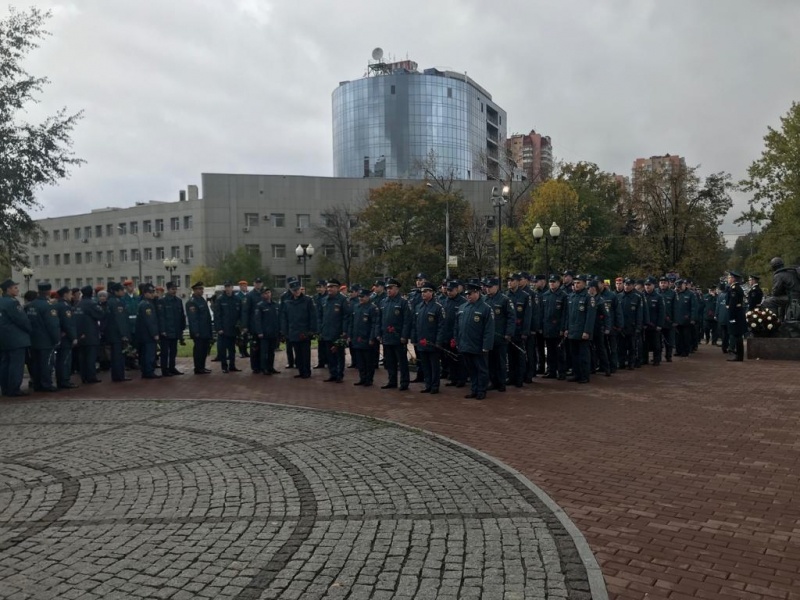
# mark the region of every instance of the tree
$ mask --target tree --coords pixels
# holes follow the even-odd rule
[[[7,265],[19,266],[27,261],[26,249],[29,243],[37,243],[42,233],[28,212],[40,207],[35,194],[42,188],[51,185],[68,176],[69,169],[85,162],[73,155],[71,134],[82,113],[68,114],[64,107],[40,123],[29,123],[20,117],[27,105],[37,102],[37,96],[49,81],[44,77],[31,76],[22,66],[25,57],[39,45],[38,41],[50,34],[44,30],[44,24],[51,14],[35,8],[20,13],[12,8],[8,17],[0,22],[0,141],[0,241],[0,260]]]
[[[240,280],[246,280],[251,283],[255,278],[260,277],[269,285],[273,284],[271,275],[266,267],[262,265],[260,253],[248,251],[247,247],[241,246],[234,251],[223,255],[222,257],[216,264],[212,265],[216,279],[221,282],[228,281],[236,282]]]
[[[205,265],[199,265],[191,270],[190,278],[193,285],[196,282],[203,282],[204,286],[209,287],[216,285],[218,281],[216,273],[214,269]]]
[[[350,205],[341,204],[329,207],[322,213],[322,225],[314,227],[317,236],[322,242],[323,246],[330,246],[333,250],[333,257],[323,256],[323,263],[334,263],[332,265],[324,264],[324,270],[330,272],[333,266],[343,276],[345,283],[350,284],[353,264],[354,230],[357,224],[357,210]]]

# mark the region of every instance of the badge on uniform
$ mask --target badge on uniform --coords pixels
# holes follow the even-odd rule
[[[65,312],[67,318],[71,318],[72,314],[72,312],[68,310]]]
[[[584,304],[580,304],[578,308],[578,309],[580,312],[584,312],[585,310],[585,306]]]
[[[50,313],[52,317],[53,316],[57,316],[57,311],[55,309],[51,309]]]
[[[335,312],[339,312],[340,310],[340,306],[338,305],[334,305],[334,310]]]
[[[395,316],[399,316],[400,314],[400,310],[399,308],[395,308],[394,311]]]
[[[147,316],[151,315],[152,311],[152,309],[146,308],[145,313]]]
[[[517,312],[523,312],[524,308],[523,306],[519,305],[517,307]]]
[[[196,311],[196,307],[192,305],[192,306],[189,307],[189,311],[191,312],[195,312]]]
[[[500,315],[501,313],[501,309],[498,307],[496,307],[495,310],[495,314]]]
[[[473,318],[474,322],[480,322],[481,318],[482,317],[478,314],[475,314]]]
[[[435,319],[434,315],[428,315],[428,321],[429,323],[433,323],[435,320]]]
[[[362,318],[363,322],[368,322],[369,318],[368,315],[364,315]]]

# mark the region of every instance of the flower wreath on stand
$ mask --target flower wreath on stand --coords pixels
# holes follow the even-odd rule
[[[748,329],[755,337],[765,337],[773,335],[777,333],[780,324],[780,320],[776,314],[770,309],[761,307],[757,307],[746,313],[746,317]]]

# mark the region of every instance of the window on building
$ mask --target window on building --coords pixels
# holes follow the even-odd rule
[[[192,230],[193,228],[193,217],[192,215],[188,215],[183,217],[183,229],[186,230]]]
[[[38,255],[34,255],[34,267],[36,267],[40,266],[40,256]]]
[[[143,255],[143,259],[146,261],[152,261],[153,259],[153,249],[151,248],[144,248]]]
[[[128,258],[128,253],[127,249],[120,249],[119,252],[119,261],[122,263],[127,262]]]
[[[56,241],[60,241],[60,230],[54,230],[53,233],[53,240]]]
[[[143,226],[143,232],[146,233],[152,233],[152,221],[150,220],[144,220],[142,224]]]
[[[447,90],[447,96],[448,98],[452,98],[452,88],[448,87]]]
[[[191,277],[188,273],[184,277],[184,288],[186,289],[190,289],[192,284]]]
[[[55,286],[56,288],[60,288],[61,286],[61,278],[56,278],[55,281]]]
[[[180,247],[178,246],[172,246],[170,249],[170,257],[180,259]]]
[[[106,224],[105,228],[106,230],[106,237],[112,237],[113,235],[113,224]]]
[[[138,262],[140,258],[138,249],[132,249],[131,252],[131,261],[134,262]]]
[[[83,232],[83,238],[86,239],[91,239],[92,235],[92,227],[90,226],[85,226]]]
[[[286,258],[286,245],[278,245],[274,244],[271,246],[272,250],[272,259],[282,259]]]
[[[114,254],[113,250],[110,250],[106,251],[106,262],[110,264],[113,263],[114,255]]]
[[[102,259],[103,255],[102,251],[97,251],[95,255],[95,259],[97,263],[102,263],[103,261]]]
[[[76,252],[75,255],[75,264],[78,265],[82,264],[82,255],[80,252]]]
[[[93,278],[89,277],[87,277],[86,280],[86,285],[93,285]]]
[[[56,266],[60,266],[61,262],[61,255],[59,254],[54,254],[54,265]]]
[[[78,277],[77,279],[76,277],[76,286],[78,287],[82,287],[83,285],[83,278]]]
[[[74,230],[74,238],[75,240],[79,240],[82,239],[81,236],[81,227],[75,227]]]
[[[170,230],[173,231],[179,231],[180,229],[180,221],[179,217],[174,217],[170,218]]]
[[[297,214],[297,228],[307,229],[310,225],[310,214]]]
[[[102,225],[96,225],[95,228],[95,237],[97,238],[101,238],[103,230]]]
[[[63,256],[63,264],[65,265],[69,265],[71,261],[71,256],[69,253],[65,253]]]
[[[245,226],[250,227],[258,226],[259,221],[259,217],[258,213],[244,213],[244,222]]]
[[[285,227],[285,214],[281,213],[271,213],[271,220],[273,224],[273,227]]]
[[[184,246],[184,257],[185,259],[190,260],[194,258],[193,247],[193,245],[188,245]]]
[[[165,276],[163,275],[158,275],[156,279],[156,285],[160,286],[164,286],[165,282]]]
[[[155,222],[155,231],[160,233],[164,231],[164,220],[162,219],[156,219]]]
[[[260,256],[260,248],[259,244],[246,244],[245,247],[247,253],[252,255],[259,256]]]
[[[129,231],[131,235],[140,233],[139,232],[139,226],[138,221],[131,221],[130,223],[130,227]]]
[[[396,87],[395,85],[391,85],[390,92],[391,95],[395,95],[396,91]]]
[[[65,278],[64,281],[64,286],[71,287],[71,278]]]
[[[322,255],[328,258],[332,258],[336,256],[336,249],[334,245],[330,244],[322,245]]]
[[[120,223],[118,226],[118,231],[121,236],[127,235],[127,223]]]
[[[164,247],[157,247],[155,250],[155,256],[156,260],[163,260],[165,257],[165,251]]]
[[[284,288],[286,287],[286,283],[287,277],[284,275],[276,275],[275,278],[275,286],[278,288]]]
[[[91,264],[92,262],[92,252],[87,252],[85,253],[84,262],[87,264]]]
[[[148,283],[153,283],[153,277],[150,275],[148,275],[144,277],[145,282]]]
[[[104,277],[97,277],[97,284],[100,285],[104,285],[105,282]]]
[[[70,234],[69,229],[66,229],[66,228],[62,230],[62,237],[64,241],[66,241],[70,239]]]

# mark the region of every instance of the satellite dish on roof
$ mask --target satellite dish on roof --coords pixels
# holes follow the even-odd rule
[[[383,52],[382,48],[378,47],[376,47],[372,52],[372,58],[377,61],[380,61],[383,57]]]

